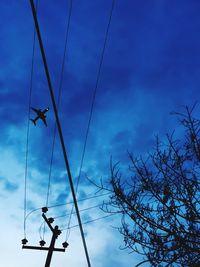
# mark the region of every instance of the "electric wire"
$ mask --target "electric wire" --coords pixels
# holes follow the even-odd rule
[[[82,212],[94,209],[99,207],[103,204],[98,204],[98,205],[87,207],[89,208],[80,209],[79,212]],[[66,214],[58,216],[54,216],[53,218],[54,220],[57,219],[69,216],[71,213],[67,213],[69,214]],[[39,228],[40,238],[44,240],[44,236],[43,239],[41,233],[42,227],[45,223],[44,221],[43,221],[40,226]],[[75,212],[74,211],[72,215],[74,215],[77,213]],[[106,203],[108,202],[104,203],[104,204],[108,204]]]
[[[77,202],[81,202],[96,198],[112,194],[110,193],[104,193],[104,194],[92,196],[86,198],[78,199]],[[49,209],[62,206],[66,206],[75,203],[72,201],[69,202],[61,204],[58,204],[46,207]],[[33,213],[42,209],[42,207],[41,207],[34,209],[29,212],[26,216],[25,220],[27,220],[29,216]]]
[[[102,204],[99,204],[97,205],[86,208],[78,210],[81,212],[86,211],[97,208],[102,206]],[[70,213],[58,216],[54,217],[54,219],[66,217],[71,215],[71,211]],[[72,215],[76,214],[76,212],[73,212]],[[105,202],[104,204],[106,204]]]
[[[93,196],[77,200],[79,202],[81,202],[96,198],[108,195],[110,195],[110,193],[104,193],[104,194]],[[64,204],[60,204],[52,206],[49,206],[48,209],[60,206],[64,206],[69,205],[75,203],[72,201]],[[79,211],[81,212],[93,209],[101,206],[102,204],[99,204],[97,205],[82,209]],[[39,229],[39,235],[41,240],[44,240],[44,233],[42,237],[41,231],[45,224],[46,223],[42,222]],[[42,209],[42,207],[34,209],[27,214],[25,220],[27,220],[29,216],[33,213]],[[53,218],[55,219],[69,216],[71,215],[71,211],[70,213],[64,215],[56,216]],[[103,202],[103,204],[105,204],[110,203],[108,202]],[[72,215],[76,214],[76,212],[73,212]],[[70,231],[66,229],[68,228],[65,229],[68,231]]]
[[[37,33],[40,48],[43,62],[46,76],[48,84],[49,91],[52,102],[53,107],[57,125],[59,135],[64,158],[70,186],[75,206],[78,221],[82,240],[88,267],[91,267],[90,260],[84,234],[80,215],[77,201],[73,183],[71,172],[68,159],[65,145],[61,126],[58,114],[53,90],[52,86],[48,67],[45,53],[41,36],[35,8],[34,1],[35,0],[30,0],[31,7]]]
[[[26,215],[25,220],[27,220],[29,216],[33,213],[42,209],[41,207],[39,208],[37,208],[32,210]]]
[[[70,0],[69,15],[68,14],[67,28],[65,36],[64,49],[63,57],[62,61],[60,78],[59,87],[58,97],[57,104],[57,110],[59,111],[61,95],[62,92],[64,71],[65,65],[66,53],[68,41],[69,32],[70,20],[71,22],[72,6],[73,0]],[[52,146],[52,150],[50,162],[49,176],[48,181],[48,185],[46,201],[46,206],[48,206],[48,205],[50,190],[51,175],[52,169],[53,160],[55,143],[56,131],[57,127],[56,126],[56,121],[54,125],[54,130]]]
[[[106,45],[108,37],[109,30],[113,13],[114,6],[115,2],[115,0],[112,0],[111,10],[110,11],[109,18],[106,30],[103,46],[101,54],[100,62],[97,75],[96,81],[94,89],[92,98],[92,102],[88,120],[88,122],[85,137],[82,154],[80,166],[79,173],[76,186],[76,195],[77,193],[80,180],[81,173],[82,171],[83,163],[85,155],[88,138],[89,132],[90,127],[93,113],[95,100],[98,87],[99,83],[100,75],[103,61],[105,52]],[[71,215],[68,222],[68,226],[70,230],[71,217]],[[66,235],[66,242],[69,237],[69,232],[67,232]],[[74,206],[72,206],[71,213],[72,215],[74,207]]]
[[[36,33],[35,28],[34,26],[33,41],[32,53],[31,66],[30,80],[29,91],[29,96],[27,121],[27,127],[26,142],[26,146],[25,165],[25,169],[24,188],[24,237],[26,240],[26,225],[27,207],[27,183],[28,165],[28,155],[29,149],[28,151],[29,146],[29,142],[30,124],[30,110],[32,93],[33,79],[34,60],[35,50],[35,43]],[[36,11],[37,13],[38,5],[38,0],[36,2]]]
[[[99,195],[89,197],[77,200],[77,202],[82,202],[83,201],[92,199],[108,195],[112,194],[109,192],[110,193],[106,193]],[[72,201],[70,202],[61,204],[51,205],[53,206],[48,206],[48,208],[52,208],[61,206],[65,206],[69,204],[73,204],[75,202]]]
[[[119,213],[114,213],[107,215],[95,218],[96,219],[92,219],[81,223],[85,225],[86,224],[92,223],[100,220],[105,219],[109,217],[111,217],[118,214]],[[41,230],[42,227],[45,222],[43,222],[40,226],[38,230],[40,237],[40,239],[42,239]],[[75,224],[75,225],[70,226],[70,229],[76,228],[80,225],[79,224]],[[63,231],[68,230],[68,226],[67,228],[62,228],[61,231]]]
[[[90,220],[83,222],[82,221],[82,225],[83,223],[84,225],[87,224],[101,220],[112,216],[117,215],[117,213],[114,213],[100,217]],[[77,223],[76,225],[74,225],[70,226],[70,229],[75,228],[79,226]],[[61,231],[67,230],[68,228],[69,227],[61,229]]]
[[[45,222],[46,221],[43,221],[40,226],[38,232],[39,232],[40,240],[44,240],[44,234],[43,237],[41,232],[42,230],[42,225],[44,228]]]
[[[69,12],[68,17],[66,31],[64,45],[64,50],[62,60],[60,77],[59,84],[58,96],[57,105],[57,110],[59,111],[61,95],[63,86],[63,80],[65,65],[66,57],[67,45],[68,43],[69,29],[71,18],[72,10],[72,6],[73,0],[70,0]],[[51,176],[52,170],[53,160],[54,154],[54,150],[56,137],[57,127],[56,123],[55,121],[54,128],[53,137],[51,154],[49,171],[48,182],[47,191],[46,202],[46,206],[48,206],[50,191]],[[43,238],[44,240],[45,230],[45,225],[44,223],[43,234]]]

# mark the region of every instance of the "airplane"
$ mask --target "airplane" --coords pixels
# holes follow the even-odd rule
[[[37,109],[32,107],[31,108],[35,113],[36,111],[37,117],[36,115],[35,119],[30,119],[34,124],[36,127],[36,121],[39,119],[41,119],[47,127],[46,117],[45,113],[49,111],[49,108],[46,108],[42,111],[41,109]]]

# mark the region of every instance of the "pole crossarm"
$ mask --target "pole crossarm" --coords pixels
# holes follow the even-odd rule
[[[44,49],[40,31],[35,7],[34,2],[34,0],[30,0],[31,7],[35,25],[36,30],[43,61],[46,76],[48,84],[48,86],[51,98],[54,111],[59,135],[63,153],[64,158],[67,172],[70,186],[74,203],[78,221],[81,235],[84,249],[87,261],[88,267],[91,267],[90,260],[88,252],[84,234],[80,215],[77,201],[74,187],[71,173],[70,169],[66,150],[63,136],[59,118],[53,90],[49,72]]]
[[[25,249],[42,250],[48,251],[47,257],[46,260],[45,267],[50,267],[50,265],[52,257],[54,251],[61,252],[65,252],[65,249],[69,244],[66,242],[63,243],[63,248],[55,248],[55,244],[56,240],[61,233],[61,231],[57,225],[53,228],[51,224],[51,222],[53,222],[52,218],[49,218],[49,220],[43,212],[42,215],[42,216],[52,232],[52,236],[51,241],[49,247],[44,247],[45,242],[44,240],[40,241],[40,246],[34,246],[24,245],[29,241],[25,240],[21,240],[23,241],[22,244],[23,244],[22,248]]]
[[[21,247],[24,249],[30,249],[39,250],[43,250],[48,251],[49,249],[49,247],[34,246],[24,245]],[[54,248],[53,251],[64,252],[65,252],[65,248]]]

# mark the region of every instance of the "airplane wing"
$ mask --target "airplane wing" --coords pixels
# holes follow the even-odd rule
[[[38,114],[38,109],[36,109],[32,107],[31,108],[32,110]]]
[[[46,127],[47,125],[47,123],[45,118],[41,118],[45,125]]]

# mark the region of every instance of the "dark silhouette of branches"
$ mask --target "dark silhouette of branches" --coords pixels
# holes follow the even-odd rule
[[[110,198],[109,204],[104,204],[103,209],[107,212],[120,212],[122,216],[120,231],[124,238],[125,248],[142,255],[144,259],[137,265],[139,266],[147,262],[152,266],[192,266],[190,267],[200,266],[200,163],[200,121],[192,116],[193,109],[186,108],[184,113],[175,113],[179,118],[185,134],[181,139],[175,139],[174,134],[167,135],[167,141],[164,143],[157,138],[155,148],[146,161],[141,158],[136,158],[129,153],[130,164],[129,168],[130,172],[130,179],[125,179],[123,173],[120,172],[120,165],[111,163],[111,168],[110,189],[113,193]],[[102,188],[106,190],[109,188]]]

